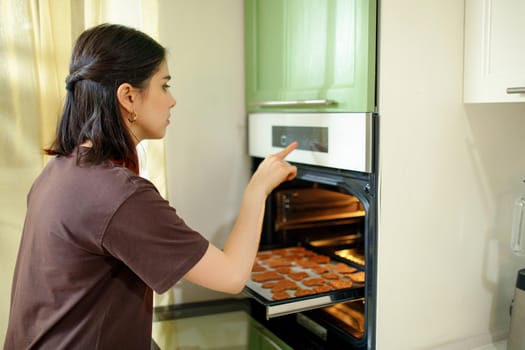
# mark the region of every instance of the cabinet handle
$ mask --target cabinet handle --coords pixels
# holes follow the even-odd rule
[[[263,101],[250,103],[252,107],[280,107],[278,106],[284,107],[288,106],[292,107],[309,106],[325,106],[338,104],[335,100],[321,99],[319,100],[302,100],[280,101]]]
[[[510,87],[506,89],[507,94],[524,94],[525,92],[525,87]]]

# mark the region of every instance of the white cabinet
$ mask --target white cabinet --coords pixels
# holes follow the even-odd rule
[[[525,102],[525,0],[465,0],[465,45],[464,68],[464,103],[493,102]]]

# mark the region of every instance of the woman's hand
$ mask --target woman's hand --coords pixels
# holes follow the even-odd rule
[[[268,156],[261,163],[252,177],[251,182],[253,186],[260,186],[266,196],[276,187],[281,183],[288,180],[292,180],[297,174],[297,168],[284,160],[291,152],[297,148],[298,144],[295,140],[285,148],[279,152]]]

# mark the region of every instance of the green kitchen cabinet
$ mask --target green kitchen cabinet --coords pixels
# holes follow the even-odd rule
[[[372,112],[375,108],[376,58],[376,0],[245,0],[246,99],[248,112],[267,111],[303,112],[308,111],[337,112]]]

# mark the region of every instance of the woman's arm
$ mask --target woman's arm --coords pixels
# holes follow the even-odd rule
[[[206,252],[199,262],[186,274],[185,279],[209,289],[235,294],[239,293],[244,287],[249,277],[259,244],[266,198],[272,190],[284,181],[293,179],[296,175],[297,171],[296,167],[289,164],[283,159],[298,146],[295,142],[280,152],[269,156],[261,163],[249,182],[244,192],[239,214],[231,233],[228,238],[223,251],[210,244]]]

